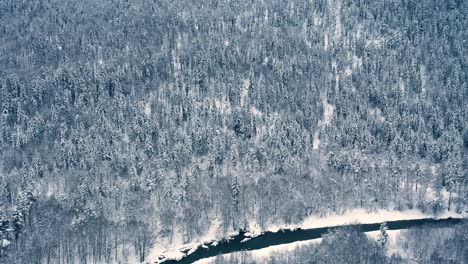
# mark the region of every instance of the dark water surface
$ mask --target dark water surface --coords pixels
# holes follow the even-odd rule
[[[245,236],[246,232],[241,232],[237,235],[221,241],[218,241],[216,245],[209,243],[203,247],[199,247],[192,253],[179,260],[166,260],[161,263],[192,263],[198,260],[224,254],[242,251],[256,250],[272,246],[307,240],[321,238],[323,234],[327,233],[330,229],[355,226],[362,232],[376,231],[380,229],[381,222],[373,224],[353,224],[349,225],[308,229],[286,229],[275,232],[266,232],[261,234],[256,237],[252,238]],[[428,224],[432,224],[436,227],[443,227],[455,225],[468,220],[455,218],[439,219],[429,219],[387,221],[388,230],[399,230]],[[245,239],[249,239],[248,241],[240,242]],[[188,250],[182,252],[187,254]]]

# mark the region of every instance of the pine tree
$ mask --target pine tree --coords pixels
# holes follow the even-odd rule
[[[380,227],[380,232],[377,242],[378,240],[378,242],[382,248],[387,244],[389,236],[388,237],[387,229],[388,231],[387,223],[385,222],[383,222]]]
[[[4,252],[6,248],[9,244],[7,228],[8,228],[8,221],[4,215],[3,214],[3,208],[0,207],[0,258],[4,255],[3,251]]]
[[[233,179],[232,177],[231,187],[233,202],[234,211],[232,217],[233,228],[235,229],[236,225],[236,221],[235,220],[239,217],[238,214],[240,213],[239,210],[239,204],[240,188],[240,184],[237,175],[234,175]]]

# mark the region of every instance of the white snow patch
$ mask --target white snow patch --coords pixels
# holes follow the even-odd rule
[[[245,233],[244,236],[252,238],[256,237],[262,234],[263,231],[259,224],[258,224],[254,222],[250,222],[248,228],[249,232]]]
[[[172,52],[172,63],[174,67],[174,76],[176,77],[180,76],[181,72],[181,62],[180,64],[179,56],[177,56],[177,50],[173,49]],[[177,45],[179,45],[178,43]]]
[[[344,72],[345,74],[345,76],[350,76],[351,75],[353,71],[349,68],[346,68]]]
[[[240,243],[243,243],[248,241],[252,239],[251,237],[246,237],[248,238],[244,238],[243,241],[242,239]]]
[[[207,258],[199,260],[194,262],[194,264],[208,264],[212,263],[215,259],[217,257],[209,257],[211,258]],[[227,255],[229,255],[228,253]]]
[[[341,1],[329,0],[327,2],[330,14],[334,17],[335,21],[334,26],[335,26],[334,31],[331,37],[333,41],[332,44],[337,43],[340,38],[342,34],[341,12]]]
[[[327,102],[327,98],[325,97],[322,99],[324,111],[323,119],[323,123],[326,125],[330,124],[332,120],[335,107]]]
[[[338,91],[339,89],[339,84],[340,76],[337,69],[337,65],[336,61],[332,61],[331,68],[332,66],[331,76],[333,76],[334,74],[335,80],[335,90]]]
[[[352,69],[355,70],[362,67],[362,58],[359,57],[355,55],[353,55],[353,58]]]
[[[172,259],[176,260],[180,259],[186,255],[181,251],[188,250],[187,254],[193,253],[199,247],[207,247],[206,244],[210,244],[212,246],[217,246],[217,239],[221,239],[223,235],[220,231],[221,222],[218,218],[211,223],[210,227],[206,233],[202,236],[190,243],[184,244],[179,240],[177,235],[174,235],[175,241],[169,245],[157,244],[150,252],[146,258],[147,261],[154,263],[154,262],[158,263],[162,260],[167,259]],[[160,260],[159,257],[165,257]]]
[[[355,36],[358,40],[359,39],[362,37],[363,30],[361,29],[363,28],[362,24],[359,24],[358,27],[357,31],[355,32]]]
[[[145,107],[144,112],[146,117],[149,118],[150,118],[152,109],[151,108],[151,102],[149,102],[145,104]]]
[[[2,244],[3,247],[6,247],[10,245],[11,243],[9,240],[5,239],[3,239],[1,244]]]
[[[321,18],[316,14],[314,14],[313,19],[313,24],[314,26],[318,26],[321,25]]]
[[[122,136],[122,140],[123,142],[128,144],[129,142],[129,137],[127,133],[124,133]]]
[[[385,121],[385,117],[382,114],[381,110],[377,108],[371,108],[367,111],[369,111],[369,114],[375,116],[376,120],[381,121],[379,122],[383,122]]]
[[[50,197],[54,196],[52,195],[56,192],[55,188],[56,189],[54,185],[48,184],[47,185],[46,189],[47,187],[46,197],[50,198]]]
[[[240,96],[241,94],[240,102],[241,106],[244,106],[245,102],[245,98],[248,96],[248,92],[250,87],[250,80],[246,79],[244,80],[242,85],[241,90]]]
[[[294,1],[291,1],[290,4],[290,9],[289,16],[292,17],[294,16]]]
[[[257,107],[252,106],[250,109],[250,113],[257,117],[262,117],[263,113],[257,109],[255,108]]]
[[[168,251],[170,252],[166,252],[164,255],[165,258],[164,259],[178,260],[182,259],[185,255],[185,254],[179,251]],[[156,262],[157,264],[157,260],[155,260]]]
[[[406,93],[405,92],[405,85],[402,78],[400,78],[399,83],[399,88],[402,94]]]
[[[324,49],[327,50],[328,50],[329,43],[327,42],[329,42],[328,39],[328,34],[325,34],[324,39]]]
[[[187,253],[187,255],[190,255],[194,253],[198,248],[198,246],[195,246],[191,248]]]
[[[426,66],[422,64],[420,64],[419,67],[421,81],[422,93],[425,94],[426,94],[427,88],[427,80],[428,78]]]
[[[179,33],[176,39],[176,45],[177,49],[181,49],[182,45],[182,38],[180,34],[181,33]]]
[[[201,241],[207,241],[214,240],[220,238],[219,236],[220,232],[219,231],[221,227],[222,224],[220,220],[218,218],[211,223],[210,227],[206,233],[198,240]]]
[[[168,245],[163,243],[156,244],[152,249],[151,249],[149,253],[146,257],[146,260],[151,263],[158,263],[163,260],[168,259],[172,259],[176,260],[180,259],[186,255],[182,252],[181,251],[185,248],[177,247],[177,245],[181,245],[183,243],[178,242],[174,242]]]
[[[341,15],[341,9],[340,4],[338,4],[338,5],[335,10],[337,10],[337,14],[335,16],[335,34],[334,36],[337,41],[340,37],[342,32]],[[339,3],[341,2],[337,2]]]
[[[313,148],[314,150],[318,150],[320,146],[320,142],[319,135],[318,131],[314,133],[313,144]]]

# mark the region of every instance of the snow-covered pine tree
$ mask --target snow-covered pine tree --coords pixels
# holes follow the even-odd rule
[[[387,224],[386,222],[383,222],[380,227],[380,231],[379,235],[378,240],[377,240],[380,246],[383,247],[387,244],[389,237],[388,233],[387,232],[388,229]]]

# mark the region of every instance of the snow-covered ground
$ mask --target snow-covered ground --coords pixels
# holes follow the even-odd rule
[[[386,244],[387,249],[387,254],[390,256],[394,254],[399,253],[401,256],[402,250],[398,244],[398,238],[401,232],[401,230],[387,230],[388,238],[388,240]],[[380,234],[380,231],[373,231],[365,233],[369,236],[369,237],[374,239],[377,240]]]
[[[180,251],[187,250],[194,250],[200,246],[211,245],[215,245],[212,243],[216,243],[217,240],[221,239],[225,236],[220,230],[221,222],[216,218],[211,224],[206,234],[202,236],[190,243],[186,244],[181,244],[176,242],[168,245],[157,244],[150,252],[146,258],[148,262],[153,263],[157,261],[159,256],[163,256],[168,259],[180,259],[185,255]],[[232,234],[225,234],[228,235],[233,235],[236,233],[232,232]]]
[[[386,221],[409,220],[429,218],[434,216],[417,210],[396,211],[380,210],[373,212],[368,212],[363,209],[356,209],[342,215],[332,215],[325,217],[320,217],[312,216],[305,219],[302,223],[287,225],[270,225],[265,229],[261,229],[256,223],[249,226],[250,229],[246,236],[254,237],[260,235],[265,231],[276,232],[282,229],[296,229],[294,228],[310,229],[324,227],[329,227],[354,224],[380,223]],[[175,244],[164,247],[158,246],[150,253],[147,259],[154,262],[158,260],[158,256],[163,256],[168,259],[181,259],[184,255],[181,250],[191,250],[200,246],[215,245],[216,241],[224,237],[234,236],[237,233],[233,232],[226,234],[222,234],[219,227],[221,222],[215,221],[211,226],[208,232],[204,236],[189,244],[179,245]],[[282,245],[274,246],[263,249],[252,251],[252,253],[261,256],[267,255],[279,250],[292,250],[298,246],[309,243],[314,243],[317,239],[313,240],[298,242]],[[461,218],[468,216],[465,214],[459,214],[447,211],[437,216],[439,219],[450,218]],[[200,264],[205,262],[196,262]],[[371,231],[370,235],[374,234]]]

